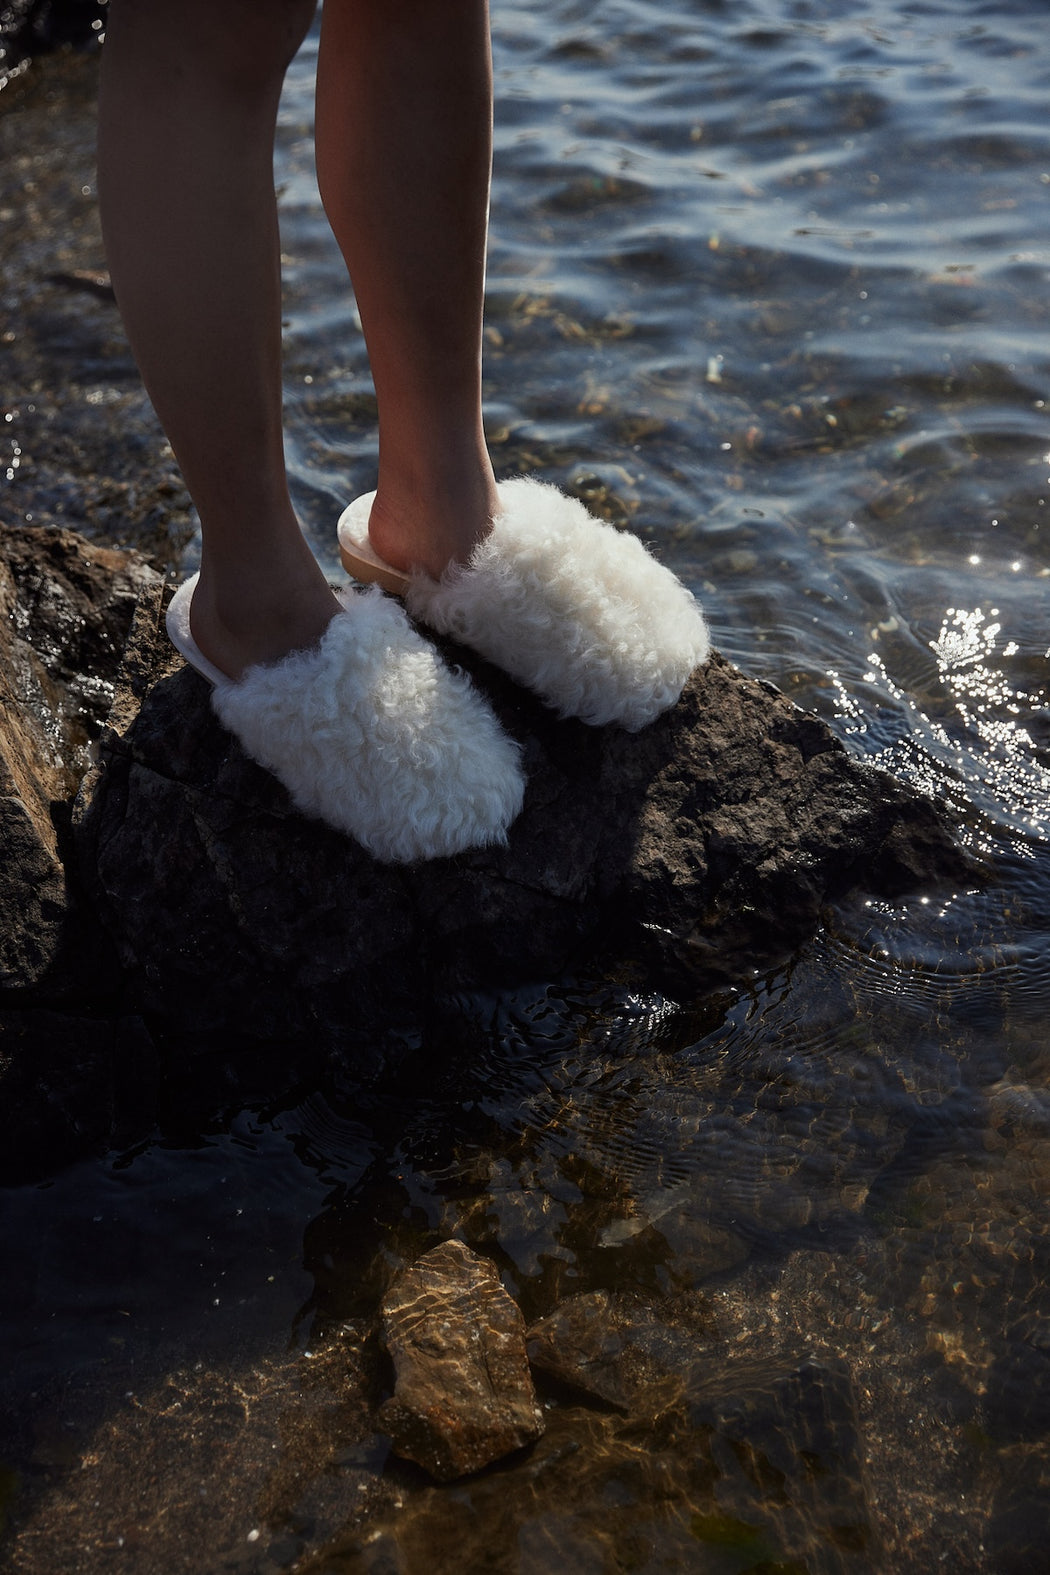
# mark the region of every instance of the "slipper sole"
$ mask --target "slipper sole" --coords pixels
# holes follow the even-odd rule
[[[411,577],[409,573],[395,569],[378,556],[367,537],[352,543],[348,533],[340,535],[339,549],[342,565],[348,574],[361,583],[380,585],[382,589],[401,598],[406,594]]]

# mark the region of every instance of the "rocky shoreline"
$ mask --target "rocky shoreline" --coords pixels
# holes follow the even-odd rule
[[[29,203],[0,238],[17,325],[4,345],[10,435],[23,464],[0,507],[0,1081],[9,1109],[1,1177],[66,1209],[70,1231],[13,1254],[9,1296],[36,1310],[52,1368],[17,1389],[0,1462],[0,1511],[18,1575],[65,1570],[200,1575],[202,1564],[250,1572],[688,1567],[842,1572],[1041,1570],[1047,1535],[1046,1227],[1033,1199],[1045,1194],[1047,1109],[1039,1078],[987,1065],[979,1026],[967,1040],[948,1019],[925,1039],[883,1002],[817,971],[811,984],[836,1020],[872,1014],[871,1048],[855,1054],[847,1031],[815,1045],[774,1038],[753,1064],[699,1067],[690,1100],[676,1101],[672,1057],[646,1051],[630,1067],[656,1143],[686,1154],[685,1172],[624,1174],[639,1128],[600,1136],[577,1113],[564,1154],[536,1120],[519,1144],[509,1123],[426,1198],[391,1174],[360,1187],[336,1166],[322,1212],[283,1238],[266,1209],[287,1180],[276,1143],[221,1189],[201,1182],[187,1244],[165,1215],[123,1215],[70,1249],[86,1168],[58,1173],[76,1157],[125,1150],[168,1129],[197,1136],[215,1114],[310,1090],[287,1128],[308,1151],[312,1098],[333,1083],[356,1120],[359,1092],[414,1089],[421,1068],[463,1048],[463,997],[597,956],[613,977],[703,1003],[794,952],[849,892],[897,895],[980,879],[938,807],[850,757],[821,724],[717,658],[663,721],[638,739],[557,722],[503,678],[462,655],[527,750],[531,787],[523,820],[505,851],[394,873],[298,815],[214,722],[205,688],[165,644],[161,613],[188,525],[184,498],[122,342],[90,219],[86,154],[49,248]],[[390,1448],[446,1469],[395,1396],[404,1334],[424,1294],[445,1344],[475,1355],[492,1302],[523,1343],[545,1430],[506,1433],[515,1455],[444,1486]],[[87,1374],[78,1397],[50,1319],[79,1295],[77,1249],[144,1287],[133,1312],[86,1320]],[[23,155],[66,169],[73,102],[90,118],[87,61],[54,59],[54,140]],[[271,1281],[299,1261],[312,1289],[310,1345],[292,1349]],[[252,1262],[217,1336],[191,1258],[238,1269],[237,1252]],[[0,123],[12,181],[23,179],[17,120],[49,91],[28,72]],[[613,1087],[634,1052],[595,1035],[578,1052]],[[440,1297],[421,1282],[435,1249],[466,1268]],[[431,1407],[445,1408],[455,1383],[444,1374]],[[495,1293],[500,1278],[520,1301],[520,1317]],[[979,1286],[971,1322],[956,1292]],[[145,554],[116,549],[133,526]],[[247,1212],[250,1250],[229,1222]],[[322,1127],[338,1158],[341,1126]]]

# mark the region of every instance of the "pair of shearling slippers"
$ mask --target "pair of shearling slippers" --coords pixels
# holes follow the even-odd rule
[[[249,754],[281,780],[299,809],[354,838],[379,861],[407,863],[503,842],[523,800],[524,783],[519,750],[464,674],[447,666],[380,587],[402,598],[413,619],[477,651],[564,716],[637,731],[676,702],[690,673],[708,657],[709,639],[702,613],[692,595],[629,534],[595,520],[579,502],[540,482],[522,479],[500,484],[501,513],[467,565],[454,565],[438,582],[421,573],[404,574],[379,560],[367,538],[373,493],[355,501],[339,520],[340,554],[348,573],[374,586],[364,593],[342,593],[343,613],[334,617],[319,646],[229,680],[202,655],[190,634],[189,613],[195,579],[181,586],[168,608],[168,633],[181,654],[213,684],[212,708]]]

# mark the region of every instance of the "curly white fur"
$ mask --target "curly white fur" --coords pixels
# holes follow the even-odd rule
[[[472,847],[505,842],[507,828],[520,810],[524,789],[519,747],[504,733],[493,712],[460,671],[449,669],[410,625],[402,609],[377,591],[343,594],[344,614],[334,617],[319,646],[271,665],[252,667],[236,683],[219,675],[194,646],[187,621],[192,582],[177,593],[168,627],[177,646],[214,684],[212,708],[249,755],[280,779],[299,809],[351,836],[378,859],[401,863],[458,853]]]
[[[583,505],[550,485],[527,478],[500,483],[501,513],[467,565],[451,569],[438,583],[418,572],[410,576],[405,592],[406,605],[418,620],[474,649],[540,696],[563,716],[575,716],[596,726],[614,722],[634,732],[676,703],[691,672],[709,657],[709,636],[700,606],[670,571],[655,560],[636,537],[594,519]],[[371,496],[359,499],[346,511],[340,528],[349,542],[366,543]]]

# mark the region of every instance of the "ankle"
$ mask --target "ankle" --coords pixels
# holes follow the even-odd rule
[[[487,465],[470,474],[422,481],[398,476],[392,481],[381,473],[379,487],[370,513],[369,536],[375,551],[393,567],[405,570],[419,568],[436,580],[452,562],[467,563],[477,545],[489,534],[500,504],[491,468]]]
[[[262,574],[243,573],[235,580],[203,570],[192,600],[190,621],[193,635],[203,654],[231,678],[239,678],[247,667],[279,661],[293,651],[309,649],[320,642],[331,619],[342,609],[313,559],[313,573],[284,575],[265,569]]]

